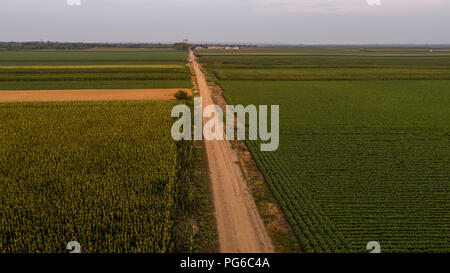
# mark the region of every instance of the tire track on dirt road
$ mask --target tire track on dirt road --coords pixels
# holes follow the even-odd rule
[[[230,142],[225,140],[221,141],[217,140],[209,141],[205,141],[205,143],[212,184],[212,188],[220,247],[220,251],[224,253],[255,253],[274,252],[274,246],[261,218],[258,211],[252,195],[249,191],[245,180],[237,163],[238,158],[231,146]],[[207,106],[214,104],[211,96],[211,92],[208,86],[204,75],[200,68],[193,53],[190,52],[189,58],[195,72],[201,97],[202,97],[203,109]],[[205,123],[209,119],[203,119]]]

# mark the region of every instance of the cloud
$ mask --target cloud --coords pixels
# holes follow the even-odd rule
[[[419,11],[425,8],[434,8],[443,7],[450,8],[450,1],[446,0],[383,0],[381,6],[370,6],[367,2],[367,0],[249,0],[254,2],[257,13],[272,14],[301,13],[326,13],[359,12],[371,11],[376,10],[386,12],[408,12]]]
[[[287,13],[310,12],[324,12],[341,10],[347,10],[355,7],[355,4],[360,5],[361,0],[349,0],[345,1],[331,0],[260,0],[258,12],[265,13]]]

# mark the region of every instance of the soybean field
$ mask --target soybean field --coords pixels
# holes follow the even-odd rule
[[[450,56],[436,57],[432,55],[410,56],[397,52],[391,56],[368,56],[356,52],[354,57],[334,52],[328,54],[300,53],[305,56],[281,56],[267,52],[256,55],[243,53],[237,54],[199,53],[200,60],[224,91],[224,96],[229,104],[280,105],[280,148],[275,152],[260,152],[259,141],[246,141],[248,146],[272,193],[278,201],[305,252],[367,252],[366,246],[369,241],[379,241],[383,252],[450,252],[450,246],[450,120]]]

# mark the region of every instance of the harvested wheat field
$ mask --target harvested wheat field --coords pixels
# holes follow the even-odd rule
[[[191,95],[192,93],[191,89],[181,88],[179,89],[134,89],[130,90],[124,89],[97,89],[75,90],[4,90],[0,91],[0,102],[46,102],[69,101],[113,101],[136,100],[175,100],[174,94],[181,90]]]

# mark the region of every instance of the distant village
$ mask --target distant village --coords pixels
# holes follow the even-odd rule
[[[194,51],[216,50],[233,51],[239,51],[240,49],[240,47],[235,45],[191,45]],[[187,38],[182,41],[182,44],[190,45],[190,43],[189,38]]]

